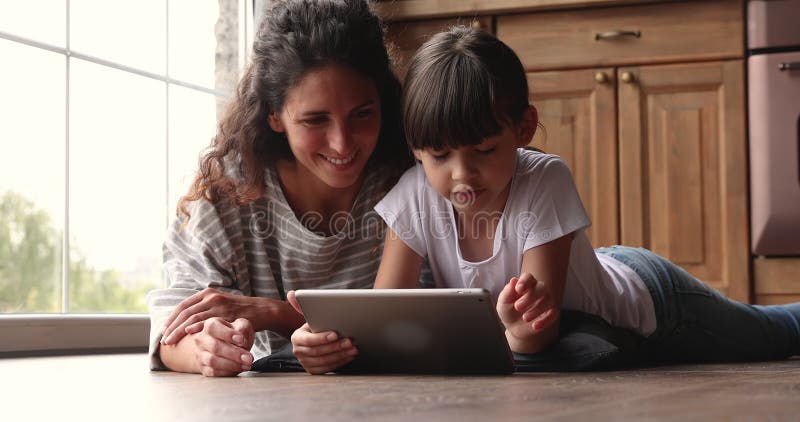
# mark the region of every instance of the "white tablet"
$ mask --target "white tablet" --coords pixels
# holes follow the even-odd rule
[[[295,295],[313,332],[334,331],[342,337],[350,337],[360,352],[347,367],[347,371],[381,373],[460,373],[465,374],[512,373],[514,368],[513,358],[504,334],[504,329],[488,292],[482,289],[364,289],[328,290],[298,290]]]

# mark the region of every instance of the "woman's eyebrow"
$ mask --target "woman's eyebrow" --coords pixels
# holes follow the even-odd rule
[[[322,116],[330,114],[330,111],[324,110],[308,110],[300,113],[298,117],[301,118],[313,117]],[[377,102],[373,99],[370,99],[352,108],[351,111],[357,110],[361,108],[375,104]]]

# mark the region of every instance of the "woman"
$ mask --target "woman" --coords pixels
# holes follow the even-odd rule
[[[287,291],[300,288],[370,288],[375,278],[381,253],[384,226],[371,209],[412,162],[403,138],[399,114],[400,85],[390,70],[381,24],[364,0],[290,0],[275,3],[265,16],[254,42],[252,62],[238,85],[236,97],[201,163],[190,192],[179,202],[178,219],[172,224],[164,245],[164,264],[171,287],[151,292],[148,298],[151,318],[150,354],[151,368],[198,373],[208,376],[232,376],[249,369],[254,361],[285,344],[293,331],[305,322],[284,299]]]

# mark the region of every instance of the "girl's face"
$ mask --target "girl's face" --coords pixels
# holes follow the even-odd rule
[[[420,160],[429,182],[439,194],[450,200],[457,211],[473,214],[477,212],[493,212],[502,211],[507,199],[511,180],[516,167],[517,148],[526,146],[531,139],[536,128],[536,112],[531,106],[521,124],[514,126],[504,126],[500,134],[486,139],[477,145],[437,150],[427,148],[414,151],[415,157]]]
[[[351,187],[355,185],[376,145],[381,125],[380,99],[374,82],[348,67],[340,65],[328,65],[308,73],[293,87],[289,89],[283,110],[270,116],[269,123],[273,131],[286,133],[290,148],[302,173],[317,180],[332,188],[338,189]]]

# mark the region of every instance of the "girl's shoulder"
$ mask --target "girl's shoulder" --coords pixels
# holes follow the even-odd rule
[[[555,168],[559,169],[563,168],[567,168],[566,164],[560,156],[554,154],[550,154],[535,150],[523,148],[519,148],[517,155],[517,166],[516,173],[522,176],[526,175],[531,176],[540,176],[547,172],[551,172]]]

